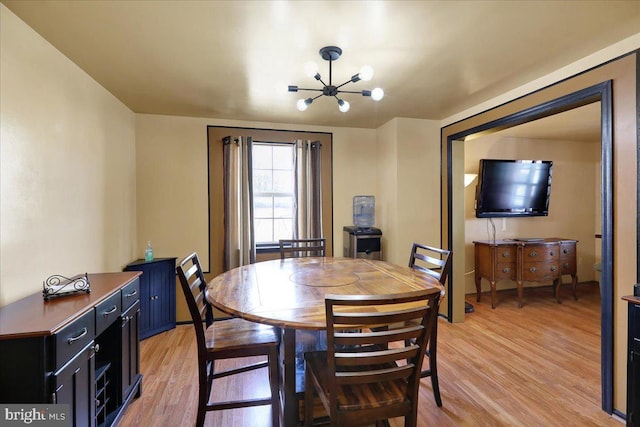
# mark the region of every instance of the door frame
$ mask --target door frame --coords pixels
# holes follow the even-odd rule
[[[601,102],[601,220],[602,245],[601,300],[601,377],[602,409],[611,415],[613,411],[613,354],[614,346],[613,313],[613,187],[613,111],[612,80],[608,80],[540,104],[452,134],[447,137],[446,146],[447,179],[446,192],[447,211],[445,216],[447,227],[447,238],[449,249],[455,252],[453,231],[454,225],[453,221],[454,143],[458,143],[471,135],[494,132],[536,120],[596,102]],[[453,270],[447,283],[447,318],[451,323],[454,310],[454,290]]]

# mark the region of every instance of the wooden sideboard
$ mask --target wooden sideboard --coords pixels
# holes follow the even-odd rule
[[[110,426],[117,423],[131,400],[140,395],[142,376],[139,369],[139,272],[88,274],[91,292],[57,297],[44,301],[41,291],[0,308],[0,402],[7,404],[69,404],[69,426]]]
[[[627,427],[636,427],[640,426],[640,296],[626,296],[622,298],[628,302],[628,339],[627,372],[627,398],[626,421]]]
[[[491,289],[491,306],[495,309],[496,299],[496,281],[501,280],[509,280],[516,281],[519,307],[522,307],[523,287],[525,282],[544,282],[551,281],[553,285],[555,298],[560,303],[559,291],[563,275],[570,275],[572,279],[572,289],[574,298],[576,298],[577,274],[576,249],[577,240],[557,238],[547,238],[539,240],[531,241],[509,240],[483,241],[474,241],[475,263],[475,283],[478,303],[481,299],[481,279],[485,278],[489,281]]]

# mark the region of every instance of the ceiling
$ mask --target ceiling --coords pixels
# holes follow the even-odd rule
[[[35,1],[1,0],[8,8],[136,113],[205,117],[283,123],[375,128],[395,117],[443,119],[549,73],[640,31],[640,1],[259,1]],[[319,48],[330,45],[342,47],[343,55],[333,63],[333,84],[342,83],[358,72],[362,65],[371,65],[375,71],[372,81],[352,83],[343,88],[358,91],[382,86],[386,95],[379,103],[356,94],[343,96],[352,104],[350,112],[340,113],[334,98],[321,97],[304,112],[296,110],[296,100],[310,93],[288,93],[287,85],[321,88],[319,82],[304,74],[304,63],[315,61],[324,80],[328,80],[328,63],[319,57]]]

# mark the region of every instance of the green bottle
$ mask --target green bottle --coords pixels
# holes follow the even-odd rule
[[[145,261],[152,261],[153,259],[153,251],[151,243],[149,240],[145,251]]]

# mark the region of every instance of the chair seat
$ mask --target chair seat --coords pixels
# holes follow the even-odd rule
[[[257,323],[238,318],[232,318],[232,319],[213,322],[206,330],[205,335],[205,339],[207,351],[211,352],[241,349],[245,347],[252,347],[273,345],[277,346],[279,342],[277,330],[271,326]]]
[[[384,381],[374,383],[347,385],[343,385],[339,386],[337,399],[339,409],[348,411],[378,408],[390,405],[395,405],[405,401],[407,382],[399,378],[398,380]],[[328,366],[327,355],[327,351],[319,351],[315,352],[307,352],[305,355],[307,369],[311,369],[312,374],[316,377],[325,394],[329,396],[329,386],[330,372]],[[381,366],[378,368],[383,368],[386,366]]]

